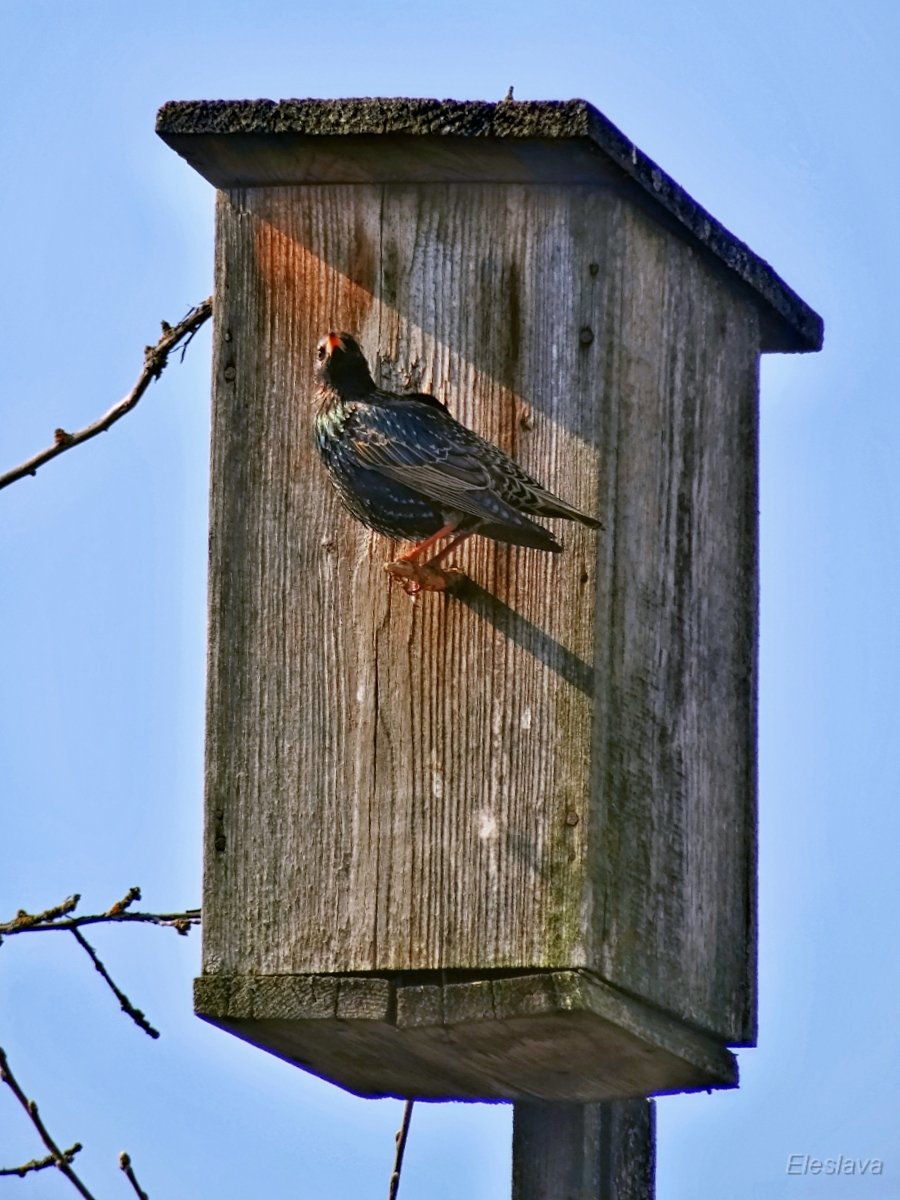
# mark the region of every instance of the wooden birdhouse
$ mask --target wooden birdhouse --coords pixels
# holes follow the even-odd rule
[[[755,1039],[755,872],[758,366],[760,353],[819,349],[822,321],[765,265],[585,101],[495,104],[400,100],[167,103],[158,116],[159,135],[217,188],[203,967],[194,998],[201,1017],[361,1095],[590,1101],[735,1084],[734,1048]],[[453,561],[469,579],[456,593],[407,595],[382,569],[399,548],[353,521],[341,506],[312,444],[314,347],[330,329],[354,333],[382,387],[430,392],[562,498],[603,521],[602,532],[556,522],[562,555],[472,538]]]

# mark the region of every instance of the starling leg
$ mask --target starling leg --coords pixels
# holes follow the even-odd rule
[[[385,570],[394,578],[398,579],[409,594],[414,594],[421,590],[445,591],[455,586],[465,577],[462,571],[452,568],[445,570],[438,567],[438,563],[472,534],[464,533],[455,538],[445,547],[423,564],[418,561],[421,554],[443,538],[450,536],[456,529],[458,521],[447,525],[400,557],[396,561],[385,564]]]
[[[397,562],[405,562],[416,563],[423,552],[429,549],[439,541],[454,533],[459,522],[454,521],[447,524],[435,533],[413,547],[407,552],[398,558]]]
[[[443,548],[426,562],[423,567],[434,568],[436,564],[446,557],[468,539],[472,536],[472,530],[461,534],[448,543],[448,545]]]

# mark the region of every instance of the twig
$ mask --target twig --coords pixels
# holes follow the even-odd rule
[[[119,1157],[119,1164],[121,1169],[125,1174],[132,1186],[139,1200],[149,1200],[149,1196],[141,1188],[137,1180],[131,1164],[129,1153],[122,1151]]]
[[[388,1200],[396,1200],[399,1188],[404,1154],[414,1102],[413,1100],[407,1100],[404,1105],[403,1114],[401,1124],[395,1135],[395,1158],[389,1187]]]
[[[15,927],[20,925],[24,926],[28,924],[49,923],[66,916],[76,908],[80,900],[80,894],[74,894],[58,905],[49,908],[38,914],[29,914],[23,910],[19,910],[15,919],[6,926],[0,926],[0,931],[13,932],[23,931]]]
[[[40,1171],[48,1167],[56,1166],[56,1159],[50,1154],[41,1159],[33,1159],[28,1162],[12,1168],[0,1168],[0,1177],[9,1176],[23,1177],[28,1173]],[[61,1152],[63,1156],[69,1164],[83,1147],[80,1143],[74,1143],[71,1147]]]
[[[149,913],[143,912],[114,914],[109,912],[50,922],[30,922],[19,925],[18,918],[4,924],[0,922],[0,935],[11,936],[18,933],[33,932],[45,932],[55,930],[68,930],[84,926],[103,923],[147,923],[165,927],[172,927],[181,935],[187,934],[190,928],[201,923],[201,909],[192,909],[173,913]]]
[[[198,330],[212,314],[212,297],[193,308],[175,327],[162,322],[162,335],[155,346],[145,347],[143,368],[134,386],[128,394],[99,419],[75,433],[58,428],[54,435],[54,444],[18,466],[0,475],[0,490],[28,475],[35,475],[38,469],[53,458],[107,430],[138,403],[152,381],[159,378],[167,363],[169,354],[185,339],[181,357]]]
[[[61,904],[34,915],[21,909],[11,921],[0,923],[0,938],[28,932],[43,932],[57,930],[72,930],[83,926],[104,923],[138,922],[173,927],[179,934],[186,935],[192,926],[200,924],[201,909],[192,909],[174,913],[150,913],[126,911],[128,905],[141,898],[140,890],[132,887],[122,900],[116,902],[104,913],[70,917],[80,900],[80,894],[73,895]]]
[[[112,916],[116,916],[124,912],[135,902],[141,899],[141,891],[139,887],[133,886],[127,892],[124,897],[114,903],[107,911],[107,915]]]
[[[48,1132],[41,1118],[35,1101],[28,1099],[11,1071],[5,1051],[0,1046],[0,1080],[8,1085],[28,1115],[47,1149],[54,1164],[73,1185],[85,1200],[96,1200],[75,1172],[67,1156],[71,1151],[61,1151]]]
[[[107,984],[119,1002],[122,1010],[146,1033],[152,1038],[156,1039],[161,1035],[149,1022],[143,1012],[132,1003],[127,996],[114,982],[102,961],[92,946],[77,928],[71,930],[72,935],[89,956],[95,968]]]
[[[80,917],[72,915],[81,897],[76,894],[57,905],[33,915],[21,909],[12,921],[0,924],[0,944],[5,935],[61,930],[70,932],[87,955],[118,1001],[122,1010],[150,1037],[159,1038],[159,1032],[151,1025],[142,1011],[136,1007],[114,981],[93,946],[80,931],[81,926],[103,923],[139,922],[172,927],[180,934],[186,935],[192,926],[200,923],[201,916],[199,908],[172,914],[137,913],[129,911],[130,905],[142,898],[139,887],[133,887],[104,913]]]

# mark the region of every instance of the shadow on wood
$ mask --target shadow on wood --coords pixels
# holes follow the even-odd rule
[[[590,697],[594,695],[594,669],[591,665],[522,614],[472,580],[467,578],[448,597],[449,602],[457,601],[467,606],[474,614],[490,623],[497,631],[533,656],[541,663],[579,691]]]

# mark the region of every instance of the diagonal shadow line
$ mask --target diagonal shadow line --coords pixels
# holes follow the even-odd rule
[[[437,322],[433,306],[398,298],[395,283],[390,283],[385,241],[396,253],[398,234],[394,224],[384,224],[383,215],[394,184],[377,185],[381,218],[378,224],[378,241],[363,223],[356,228],[349,247],[344,240],[324,239],[297,218],[292,202],[285,202],[284,189],[249,188],[226,192],[224,203],[253,218],[257,236],[278,234],[282,244],[275,257],[286,271],[278,287],[296,288],[304,271],[314,274],[317,265],[343,280],[344,288],[355,301],[341,315],[350,331],[361,334],[361,321],[372,300],[446,346],[452,356],[457,349]],[[476,286],[485,292],[487,310],[497,310],[497,296],[506,297],[502,311],[507,313],[495,330],[466,345],[466,357],[460,356],[458,378],[463,379],[467,360],[474,365],[478,377],[505,389],[530,408],[549,413],[553,420],[588,446],[598,446],[601,437],[596,410],[604,388],[598,340],[593,350],[579,340],[579,330],[572,328],[562,345],[569,364],[569,384],[585,390],[583,403],[560,405],[543,400],[540,390],[528,385],[527,356],[519,345],[518,325],[507,315],[510,305],[524,306],[524,284],[516,272],[515,258],[500,243],[484,252],[480,275],[473,279],[465,294],[467,302],[478,307]],[[601,329],[609,287],[618,286],[619,275],[611,260],[608,272],[573,281],[573,300],[579,323]],[[369,359],[376,381],[395,390],[410,390],[399,377],[383,376],[372,345],[368,347]],[[592,224],[582,212],[575,223],[589,225],[598,237],[612,216],[598,216]],[[319,185],[315,190],[332,190],[336,185]],[[302,300],[290,298],[291,305],[302,304]],[[397,184],[404,193],[411,187]]]
[[[525,650],[567,682],[588,696],[594,697],[595,671],[593,666],[575,654],[517,611],[470,579],[466,579],[451,592],[447,593],[449,597],[464,604],[476,615],[489,622],[500,632]]]

